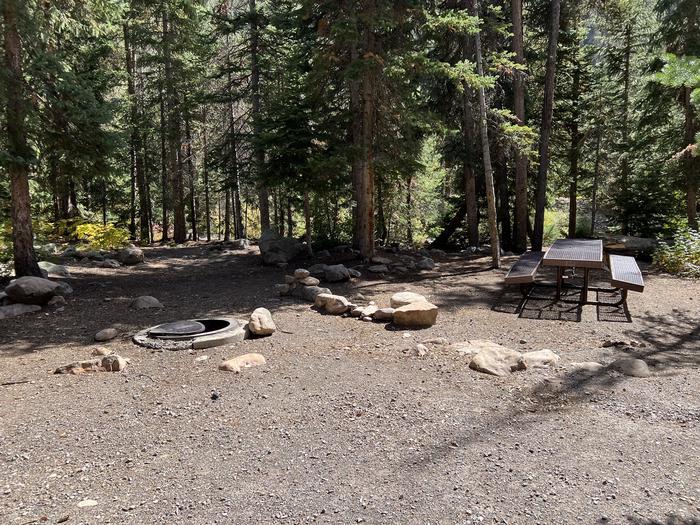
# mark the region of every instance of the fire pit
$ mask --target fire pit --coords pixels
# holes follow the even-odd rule
[[[241,341],[246,338],[247,322],[231,318],[214,318],[212,319],[192,319],[166,323],[146,329],[136,334],[133,338],[133,342],[141,346],[154,349],[180,350],[185,349],[203,349]]]

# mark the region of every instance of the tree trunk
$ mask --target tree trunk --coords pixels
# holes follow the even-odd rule
[[[168,143],[168,165],[172,187],[174,230],[173,240],[178,244],[186,241],[185,200],[183,180],[181,165],[180,150],[181,143],[180,120],[172,60],[173,30],[170,26],[168,8],[164,7],[162,16],[163,22],[163,57],[165,73],[165,83]]]
[[[591,226],[590,233],[591,237],[595,236],[595,229],[597,210],[597,195],[599,182],[601,150],[601,138],[602,130],[599,121],[596,130],[596,141],[595,152],[594,171],[592,185],[591,210]]]
[[[686,207],[688,222],[688,227],[698,230],[697,207],[697,193],[698,183],[700,179],[700,157],[687,153],[685,161],[686,185]],[[695,113],[690,97],[692,88],[684,88],[683,96],[685,121],[684,126],[684,138],[687,145],[694,144],[696,132]]]
[[[467,233],[468,241],[470,246],[479,246],[479,222],[476,183],[476,174],[474,168],[474,160],[476,156],[476,137],[469,93],[471,88],[465,83],[463,87],[462,100],[462,132],[465,151],[465,157],[463,163],[463,179],[466,205]],[[469,36],[465,36],[462,45],[462,58],[469,61],[473,60],[473,47]],[[469,12],[473,0],[464,0],[462,6]]]
[[[194,164],[191,129],[190,113],[186,97],[184,102],[185,108],[185,129],[186,151],[186,161],[188,172],[190,216],[192,239],[194,241],[198,241],[197,216],[196,195],[195,191],[196,181],[196,169]]]
[[[481,134],[483,161],[485,177],[485,185],[488,209],[488,218],[492,257],[492,266],[495,270],[500,267],[500,247],[497,223],[494,185],[489,146],[487,116],[484,86],[478,87],[478,93],[480,113],[479,125]],[[479,76],[483,76],[483,68],[482,61],[480,32],[475,33],[475,51],[477,67],[477,72]],[[473,16],[478,16],[478,4],[477,0],[473,0],[472,11]]]
[[[167,171],[167,165],[168,159],[166,141],[166,132],[165,109],[162,86],[159,95],[160,125],[161,157],[161,176],[162,232],[162,242],[167,242],[169,239],[169,223],[168,210],[170,201],[169,194],[169,187]]]
[[[261,179],[264,165],[264,151],[260,142],[261,136],[261,111],[259,86],[260,82],[259,59],[259,30],[256,0],[249,0],[250,24],[251,79],[250,83],[253,126],[254,156],[254,162],[257,176],[261,229],[261,234],[270,228],[269,205],[269,194],[266,186]]]
[[[132,154],[131,159],[131,190],[130,231],[133,239],[136,233],[135,216],[135,193],[138,188],[139,212],[139,236],[142,241],[149,242],[149,214],[147,190],[144,172],[145,166],[142,135],[139,129],[139,104],[136,92],[136,84],[135,80],[136,64],[135,53],[132,47],[131,34],[129,23],[125,21],[123,28],[127,75],[127,90],[130,101],[130,145]]]
[[[309,256],[313,256],[312,241],[311,213],[310,208],[310,202],[309,195],[308,191],[304,191],[304,207],[305,229],[305,236],[307,247],[307,252]]]
[[[632,41],[632,28],[631,23],[628,23],[625,30],[624,51],[623,80],[623,100],[621,140],[621,160],[620,171],[621,181],[620,185],[622,200],[621,220],[622,224],[622,232],[625,236],[629,234],[629,208],[630,204],[629,185],[630,166],[629,161],[630,150],[629,143],[629,111],[630,75],[630,65]]]
[[[406,199],[406,211],[407,223],[406,228],[407,242],[409,247],[413,247],[414,240],[413,239],[413,228],[412,224],[413,216],[413,204],[412,200],[413,182],[413,178],[412,173],[409,173],[406,184],[407,188]]]
[[[441,249],[446,247],[451,236],[455,232],[467,215],[467,206],[466,202],[463,202],[455,214],[442,231],[430,245],[431,248],[439,248]]]
[[[528,219],[527,178],[527,158],[516,147],[515,156],[515,210],[514,233],[514,248],[517,253],[521,253],[527,250],[527,228],[526,224]],[[522,0],[512,0],[513,50],[515,54],[515,62],[525,66],[524,54]],[[514,112],[520,126],[525,124],[525,100],[524,73],[515,69],[513,83]]]
[[[3,0],[5,74],[7,150],[9,158],[5,163],[10,179],[11,209],[13,240],[14,267],[16,276],[42,276],[33,247],[33,236],[28,178],[28,163],[33,156],[28,145],[25,127],[26,107],[27,101],[23,92],[23,77],[21,40],[18,30],[18,0]]]
[[[580,108],[579,104],[581,67],[578,58],[575,59],[572,83],[572,116],[570,124],[569,173],[570,177],[569,194],[569,206],[568,237],[573,239],[576,235],[577,211],[577,201],[580,153],[582,138],[579,129]]]
[[[205,216],[206,238],[209,243],[211,240],[211,221],[210,198],[209,173],[208,168],[208,159],[207,114],[207,109],[205,105],[203,112],[202,132],[203,148],[203,175],[204,183],[205,205]]]
[[[225,197],[224,195],[225,203],[224,228],[224,241],[229,241],[231,238],[231,190],[227,187],[225,191]]]
[[[550,21],[548,51],[546,64],[544,96],[539,146],[539,162],[537,186],[535,218],[532,241],[532,251],[542,250],[544,229],[544,213],[546,204],[547,178],[550,160],[549,153],[549,144],[552,127],[556,64],[557,49],[560,18],[560,0],[551,0],[550,5]]]
[[[353,136],[353,141],[358,154],[354,159],[356,173],[357,219],[356,223],[358,244],[361,255],[366,258],[371,258],[375,252],[374,184],[374,152],[376,125],[376,113],[377,73],[376,69],[379,65],[375,57],[377,49],[377,37],[372,28],[367,26],[365,21],[361,31],[363,54],[362,60],[366,62],[360,75],[359,98],[359,112],[352,117],[360,120],[352,126],[359,132],[359,136]],[[369,4],[366,12],[371,13],[376,9],[376,0],[372,0]]]
[[[497,196],[497,218],[501,228],[500,239],[503,250],[508,251],[512,250],[512,232],[510,216],[510,208],[507,171],[506,152],[499,142],[495,141],[494,145],[496,162],[494,171]]]

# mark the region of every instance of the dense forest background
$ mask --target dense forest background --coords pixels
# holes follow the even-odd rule
[[[695,0],[504,1],[260,0],[2,0],[5,60],[0,97],[4,109],[0,145],[0,249],[13,261],[19,273],[34,273],[27,235],[43,240],[94,235],[107,246],[131,239],[144,243],[257,237],[268,228],[307,240],[314,248],[352,242],[368,257],[377,245],[473,246],[498,239],[504,251],[520,252],[561,236],[597,236],[614,233],[644,236],[669,236],[688,227],[697,229],[700,108],[700,3]],[[28,196],[21,187],[28,176]]]

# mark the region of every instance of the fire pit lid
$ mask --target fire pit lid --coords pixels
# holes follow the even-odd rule
[[[192,320],[186,320],[182,321],[179,321],[161,324],[149,330],[147,334],[154,336],[182,336],[198,334],[205,331],[205,325],[200,322]]]

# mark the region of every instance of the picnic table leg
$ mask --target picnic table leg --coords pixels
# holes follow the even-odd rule
[[[563,270],[561,266],[557,266],[557,286],[555,300],[557,303],[560,299],[562,286],[563,274]]]
[[[587,302],[588,293],[589,279],[589,274],[590,268],[584,268],[584,272],[583,285],[581,293],[580,302],[584,306]]]

